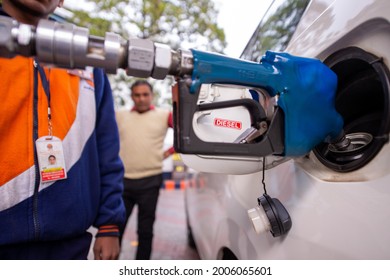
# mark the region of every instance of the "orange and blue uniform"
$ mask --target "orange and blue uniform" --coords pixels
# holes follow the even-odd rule
[[[82,234],[92,225],[99,229],[97,236],[117,236],[119,227],[125,220],[125,211],[121,197],[122,191],[123,165],[119,157],[119,137],[116,123],[111,89],[107,78],[103,71],[96,69],[89,71],[70,71],[62,69],[44,69],[50,86],[50,96],[51,118],[53,135],[61,139],[63,143],[64,156],[68,179],[44,183],[40,181],[35,142],[39,138],[48,134],[48,100],[43,89],[41,80],[34,77],[33,58],[16,57],[12,59],[0,59],[0,92],[1,96],[0,123],[0,239],[0,251],[2,245],[17,244],[25,242],[37,242],[66,239]]]

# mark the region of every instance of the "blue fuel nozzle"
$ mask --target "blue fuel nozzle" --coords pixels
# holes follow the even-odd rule
[[[203,145],[191,130],[182,127],[186,125],[191,125],[193,112],[187,107],[192,102],[197,102],[197,98],[181,101],[187,104],[180,110],[188,110],[189,112],[180,116],[188,115],[188,119],[179,123],[180,133],[176,139],[178,143],[178,151],[185,153],[214,154],[226,154],[256,156],[264,156],[272,154],[293,157],[305,155],[317,145],[326,139],[338,137],[342,131],[343,123],[342,116],[335,110],[335,98],[337,87],[337,75],[319,60],[294,56],[287,53],[282,53],[267,51],[259,63],[232,58],[223,55],[195,50],[191,50],[193,57],[192,81],[188,89],[184,84],[180,87],[180,91],[187,91],[193,95],[198,95],[202,84],[227,84],[264,89],[271,97],[278,96],[277,106],[281,109],[274,111],[278,121],[271,120],[268,131],[254,145],[254,149],[239,147],[243,145],[227,143],[208,145]],[[202,104],[192,109],[193,111],[202,110]],[[215,106],[222,108],[216,104],[207,106],[208,110]],[[180,137],[189,141],[180,140]]]

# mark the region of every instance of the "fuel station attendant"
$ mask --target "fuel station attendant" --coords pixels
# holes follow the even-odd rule
[[[111,88],[107,77],[101,69],[69,70],[50,68],[42,64],[35,58],[17,56],[13,58],[0,58],[2,110],[0,112],[0,171],[0,259],[14,260],[87,259],[93,236],[88,230],[92,225],[98,229],[93,244],[94,259],[116,259],[119,255],[119,226],[124,221],[125,211],[121,196],[122,190],[123,165],[119,157],[119,137],[115,117]],[[0,15],[12,17],[19,22],[36,26],[41,19],[47,19],[57,7],[62,6],[64,0],[3,0]],[[50,160],[54,163],[54,154],[60,167],[49,168]]]
[[[117,112],[117,121],[119,130],[121,147],[120,154],[125,167],[123,200],[126,208],[126,222],[130,216],[135,205],[138,205],[138,223],[137,227],[138,241],[138,246],[136,255],[136,259],[150,259],[152,250],[153,228],[157,203],[160,189],[162,182],[162,161],[174,152],[173,147],[163,153],[163,144],[168,128],[173,126],[172,113],[166,110],[152,106],[153,94],[153,90],[151,85],[145,80],[137,80],[131,87],[131,97],[134,103],[134,107],[129,111],[121,111]],[[121,230],[121,241],[125,230],[127,221]]]

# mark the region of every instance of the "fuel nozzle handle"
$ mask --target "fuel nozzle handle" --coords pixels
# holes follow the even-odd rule
[[[167,75],[182,76],[192,73],[193,66],[192,53],[188,51],[174,51],[167,45],[156,43],[147,39],[132,38],[127,41],[116,33],[106,32],[105,37],[91,36],[87,28],[80,27],[67,23],[62,23],[46,20],[41,20],[36,27],[31,25],[23,24],[9,17],[0,16],[0,57],[12,58],[16,55],[29,56],[36,56],[40,62],[51,64],[68,69],[81,68],[88,66],[103,68],[109,73],[115,73],[119,68],[126,69],[128,75],[140,77],[152,77],[156,79],[164,79]]]

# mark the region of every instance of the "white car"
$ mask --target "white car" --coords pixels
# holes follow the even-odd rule
[[[327,144],[321,143],[307,155],[296,158],[287,158],[272,156],[266,158],[266,167],[263,174],[262,158],[250,158],[192,155],[183,155],[183,159],[187,165],[203,172],[196,172],[185,193],[190,241],[193,241],[202,259],[390,259],[390,147],[388,143],[390,123],[389,63],[390,55],[390,1],[384,0],[275,0],[265,15],[243,53],[242,58],[258,62],[266,50],[282,51],[297,56],[316,58],[328,65],[338,76],[338,86],[336,98],[336,108],[344,120],[344,130],[357,147],[352,153],[333,152]],[[248,211],[258,205],[257,199],[264,194],[263,178],[268,195],[279,200],[288,212],[292,222],[291,230],[275,238],[270,231],[260,232],[258,225],[249,218]],[[214,141],[216,136],[232,138],[236,137],[212,131],[219,128],[207,126],[208,116],[194,116],[194,129],[200,135],[204,135],[204,141]],[[229,119],[229,114],[240,114],[237,110],[226,109],[218,112],[220,119]],[[248,94],[245,90],[237,89],[226,98]],[[204,88],[203,101],[210,97],[214,88]],[[226,126],[235,126],[231,122]]]

